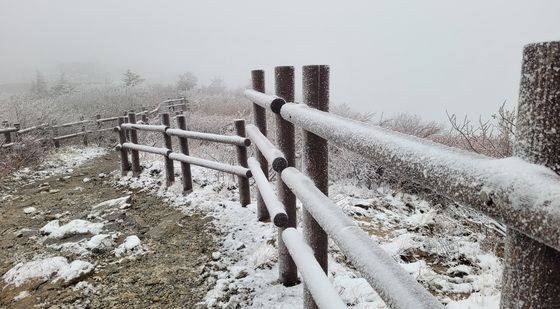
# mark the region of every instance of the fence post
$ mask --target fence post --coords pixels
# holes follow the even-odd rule
[[[147,109],[146,107],[142,107],[142,112],[141,119],[144,124],[149,124],[148,113]]]
[[[131,150],[132,171],[134,177],[138,177],[140,174],[141,170],[140,166],[139,153],[137,150]],[[129,130],[124,130],[129,132],[130,140],[131,143],[138,144],[138,138],[137,131],[133,129]],[[133,112],[129,112],[128,115],[128,123],[135,124],[136,122],[136,114]]]
[[[82,123],[81,126],[81,130],[83,133],[83,144],[87,146],[88,144],[87,132],[86,128],[86,124],[84,123]],[[85,120],[84,116],[80,116],[80,121],[84,121]]]
[[[247,206],[250,202],[250,192],[249,181],[246,177],[238,176],[239,194],[240,202],[243,207]],[[238,163],[239,165],[248,168],[247,159],[247,150],[246,146],[236,146],[237,151]],[[234,120],[234,123],[237,136],[246,137],[245,128],[245,120],[241,119]]]
[[[181,166],[183,182],[183,193],[187,194],[192,192],[192,177],[190,164],[181,161]],[[178,137],[180,145],[180,149],[183,154],[189,155],[188,140],[184,137]],[[182,130],[186,130],[186,117],[183,115],[177,115],[177,124],[178,128]]]
[[[54,120],[52,122],[52,137],[53,143],[56,149],[60,147],[60,143],[59,140],[55,140],[55,138],[59,135],[59,131],[57,126],[57,122],[58,121]]]
[[[125,135],[126,141],[130,141],[130,135],[132,130],[125,130]],[[129,123],[129,118],[127,117],[125,117],[125,123]]]
[[[18,131],[14,132],[14,139],[16,142],[21,140],[20,136],[19,136],[18,132],[21,128],[21,127],[20,123],[14,123],[14,128],[18,129],[16,130]]]
[[[524,47],[516,131],[516,136],[514,146],[514,154],[529,162],[543,165],[548,167],[560,174],[560,117],[560,73],[557,69],[560,65],[560,42],[548,42],[528,45]],[[536,241],[508,227],[505,243],[505,254],[501,308],[560,308],[560,252]],[[536,225],[534,229],[540,228]]]
[[[283,241],[282,232],[287,228],[292,227],[297,228],[296,198],[292,191],[286,186],[280,177],[277,178],[277,191],[280,202],[284,205],[288,219],[287,227],[278,229],[279,279],[286,286],[292,286],[298,283],[297,272],[297,268]],[[290,167],[295,167],[295,132],[293,124],[283,119],[280,114],[276,114],[276,138],[279,149],[282,151]],[[276,95],[282,98],[287,102],[294,102],[294,66],[280,66],[275,68],[275,91]]]
[[[130,164],[128,157],[128,150],[122,147],[120,148],[121,166],[121,174],[122,176],[126,176],[128,172],[131,169]],[[118,117],[118,123],[119,131],[118,129],[119,138],[119,142],[121,146],[126,142],[126,137],[125,130],[121,128],[121,124],[125,123],[125,117]]]
[[[261,132],[265,137],[267,134],[266,109],[254,103],[253,104],[253,108],[254,124]],[[253,70],[251,73],[253,90],[265,93],[265,79],[263,70]],[[261,194],[257,191],[257,217],[259,221],[268,221],[271,219]],[[264,174],[268,180],[269,177],[268,168],[268,163],[263,154],[255,147],[256,157],[259,162]]]
[[[326,195],[328,195],[328,145],[326,140],[310,132],[303,130],[303,170],[314,182],[317,187]],[[303,101],[311,107],[323,111],[328,111],[329,107],[329,67],[325,65],[311,65],[303,67]],[[313,250],[317,260],[326,274],[328,267],[328,239],[326,233],[308,212],[304,209],[302,213],[303,223],[304,229],[303,233],[306,240]],[[304,308],[317,308],[317,307],[311,295],[304,285]]]
[[[165,157],[166,179],[166,185],[169,186],[173,184],[175,180],[174,171],[174,164],[172,159]],[[169,113],[161,113],[160,116],[161,123],[167,127],[171,127],[170,118]],[[163,135],[165,148],[172,150],[172,137],[168,135],[164,132]]]

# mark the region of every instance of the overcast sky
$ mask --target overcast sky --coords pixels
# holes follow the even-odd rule
[[[181,72],[192,71],[203,83],[218,75],[231,87],[247,85],[250,69],[261,68],[270,73],[276,65],[294,65],[299,75],[304,64],[329,64],[331,68],[331,101],[344,102],[358,109],[389,115],[401,112],[415,113],[429,119],[444,120],[446,110],[457,114],[486,115],[493,113],[504,100],[516,105],[522,47],[529,42],[560,40],[560,1],[453,1],[449,0],[415,1],[209,1],[154,1],[87,1],[65,0],[50,1],[0,0],[0,83],[32,80],[35,70],[53,71],[60,62],[93,62],[115,73],[130,68],[152,82],[171,82]],[[267,88],[273,90],[272,74],[267,74]]]

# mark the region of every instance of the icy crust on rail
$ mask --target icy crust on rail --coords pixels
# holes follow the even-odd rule
[[[238,176],[250,178],[252,176],[250,170],[244,167],[240,166],[236,166],[222,163],[208,160],[189,156],[183,154],[175,153],[170,153],[168,157],[170,159],[203,167],[236,175]]]
[[[254,103],[262,107],[275,113],[279,113],[282,106],[286,103],[283,99],[278,97],[274,95],[268,95],[261,92],[249,89],[246,89],[244,92],[245,96]]]
[[[488,215],[529,236],[559,250],[560,249],[560,177],[548,168],[538,165],[528,163],[518,158],[495,159],[457,149],[371,125],[316,110],[302,104],[287,103],[282,107],[281,114],[283,118],[302,128],[326,139],[332,143],[359,153],[412,179],[423,185],[460,202],[476,208]]]
[[[327,276],[315,258],[312,249],[307,245],[298,231],[294,228],[288,228],[282,232],[282,238],[288,249],[292,258],[296,264],[306,286],[310,291],[315,301],[319,308],[347,308],[345,303],[343,303],[337,292],[330,282]]]
[[[350,218],[316,187],[314,183],[306,176],[293,167],[289,167],[283,171],[281,175],[282,179],[298,198],[305,208],[328,234],[386,303],[390,308],[444,308],[435,298],[417,282],[382,249]]]
[[[279,200],[271,185],[268,180],[265,176],[257,159],[252,157],[248,159],[248,165],[260,193],[270,214],[273,219],[273,223],[278,227],[282,227],[286,226],[288,222],[288,218],[283,204]]]
[[[267,137],[263,135],[257,127],[253,125],[247,125],[246,128],[247,134],[251,140],[257,147],[265,157],[267,161],[272,163],[272,166],[275,171],[280,172],[287,167],[288,163],[283,154],[279,149],[277,149]]]
[[[215,142],[229,144],[240,146],[250,146],[250,140],[246,138],[235,135],[222,135],[210,133],[199,132],[193,131],[189,131],[178,129],[168,129],[166,132],[167,135],[187,138]]]

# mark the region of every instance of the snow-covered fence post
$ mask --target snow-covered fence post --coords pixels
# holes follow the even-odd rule
[[[131,154],[132,170],[134,178],[139,176],[141,171],[140,167],[139,154],[138,150],[134,150],[130,149]],[[129,132],[130,140],[130,142],[134,144],[138,144],[138,138],[137,131],[133,129],[129,129],[131,130],[124,130]],[[136,122],[136,114],[133,112],[129,112],[127,122],[133,124],[137,123]]]
[[[286,246],[282,237],[282,232],[287,228],[291,227],[297,228],[296,198],[292,191],[287,187],[280,177],[278,177],[277,184],[277,191],[280,202],[284,205],[286,213],[288,217],[288,225],[284,228],[279,228],[278,233],[279,277],[281,282],[286,286],[292,286],[298,283],[297,272],[297,268]],[[276,114],[276,138],[279,149],[284,155],[290,168],[295,166],[295,133],[294,125],[282,118],[280,114]],[[287,102],[294,102],[294,68],[291,66],[280,66],[275,68],[275,92],[277,96],[282,98]]]
[[[86,127],[85,118],[84,116],[80,116],[81,126],[82,138],[83,144],[87,146],[88,144],[87,131]]]
[[[148,114],[146,113],[148,113],[146,108],[144,106],[142,109],[141,121],[142,119],[143,124],[149,124]]]
[[[190,164],[183,162],[181,162],[183,193],[188,193],[192,192],[192,177]],[[179,140],[181,153],[186,154],[184,155],[189,155],[188,142],[187,138],[183,137],[178,137]],[[177,123],[178,129],[186,130],[186,117],[183,115],[177,115]]]
[[[514,154],[529,162],[544,165],[560,174],[560,104],[560,42],[547,42],[527,45],[524,49],[522,67]],[[505,243],[505,264],[501,302],[501,308],[560,308],[560,253],[554,249],[536,241],[509,227]],[[539,229],[539,225],[532,228]]]
[[[182,111],[185,112],[187,111],[187,101],[185,97],[183,97],[181,101],[182,105]]]
[[[18,132],[21,128],[21,124],[19,123],[14,123],[14,128],[16,128],[16,131],[14,133],[14,139],[16,142],[21,140],[20,135],[19,136]]]
[[[166,156],[165,158],[166,178],[166,185],[168,186],[172,185],[175,180],[174,171],[174,165],[173,160]],[[171,125],[169,112],[160,114],[161,123],[169,128]],[[163,135],[165,148],[166,148],[172,151],[172,137],[168,135],[164,131]]]
[[[253,104],[253,118],[254,124],[261,132],[265,137],[267,134],[266,109],[254,103]],[[253,70],[251,73],[253,90],[265,93],[265,79],[263,70]],[[257,217],[259,221],[268,221],[270,217],[264,201],[259,191],[257,193]],[[259,162],[264,173],[267,179],[269,178],[268,169],[268,162],[262,153],[257,149],[255,149],[256,153],[256,157]]]
[[[328,149],[326,140],[310,132],[303,130],[303,170],[313,181],[319,190],[328,196]],[[311,107],[319,110],[328,112],[329,108],[329,67],[325,65],[311,65],[303,67],[303,102]],[[317,260],[326,274],[328,267],[328,238],[326,233],[315,220],[309,212],[303,209],[303,221],[304,229],[303,233],[307,242],[313,250]],[[304,285],[304,308],[317,308],[312,296]]]
[[[240,202],[243,207],[247,206],[250,202],[250,192],[249,181],[247,177],[238,176],[239,194]],[[236,146],[237,152],[238,164],[243,167],[248,168],[247,157],[247,150],[246,146]],[[238,119],[234,121],[235,130],[237,135],[242,137],[246,137],[245,128],[245,120],[241,119]]]
[[[130,134],[131,130],[125,130],[125,135],[126,141],[130,141]],[[127,116],[126,118],[126,112],[125,115],[125,123],[129,123],[129,120]]]
[[[126,135],[125,131],[121,126],[125,121],[125,117],[118,117],[118,131],[120,147],[121,167],[121,174],[122,176],[126,176],[128,172],[129,170],[130,172],[130,163],[128,159],[128,150],[121,146],[126,142]]]
[[[52,122],[51,128],[53,129],[51,130],[52,136],[52,140],[55,147],[55,148],[59,148],[60,147],[60,143],[59,140],[55,139],[59,134],[59,132],[56,119],[55,121],[54,119]]]

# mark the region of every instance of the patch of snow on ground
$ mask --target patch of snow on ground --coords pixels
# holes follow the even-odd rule
[[[44,162],[39,167],[33,168],[24,168],[14,173],[13,176],[16,180],[21,179],[26,179],[39,180],[56,175],[66,173],[70,170],[97,157],[107,154],[107,149],[105,148],[94,146],[83,147],[67,146],[51,151]]]
[[[131,235],[126,238],[124,242],[115,249],[114,252],[117,257],[123,256],[125,253],[130,252],[137,248],[141,245],[141,242],[139,238],[135,235]]]
[[[39,230],[43,234],[53,238],[65,238],[72,235],[81,234],[87,234],[87,233],[95,235],[100,233],[102,231],[104,224],[100,222],[98,223],[93,223],[89,221],[79,219],[75,219],[61,226],[59,220],[55,220],[51,221]]]
[[[24,263],[19,263],[4,274],[3,278],[6,283],[19,286],[29,280],[34,279],[52,280],[54,282],[61,280],[65,282],[69,282],[93,271],[94,265],[86,261],[76,260],[69,263],[67,259],[63,257],[58,256],[56,257],[52,257],[40,259]]]

